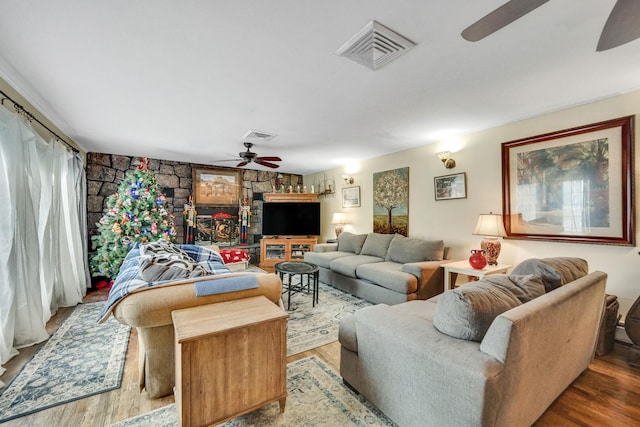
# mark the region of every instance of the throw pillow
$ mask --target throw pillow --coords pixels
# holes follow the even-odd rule
[[[187,260],[179,258],[174,255],[158,254],[153,256],[143,256],[139,257],[140,267],[140,272],[142,279],[148,282],[153,282],[182,279],[197,277],[210,274],[210,272],[203,266],[191,260]]]
[[[549,292],[561,286],[562,284],[562,279],[557,271],[539,259],[532,258],[523,261],[516,266],[511,272],[512,275],[536,275],[542,278],[545,288],[545,292]]]
[[[432,241],[410,238],[397,234],[391,240],[385,260],[400,263],[408,263],[426,261],[442,260],[444,252],[444,243],[442,240]]]
[[[395,237],[391,234],[370,233],[367,235],[361,250],[360,254],[373,256],[385,259],[392,239]]]
[[[544,294],[545,292],[544,284],[540,276],[530,275],[505,275],[498,274],[494,275],[486,276],[482,279],[486,282],[498,287],[502,287],[512,293],[523,304]]]
[[[441,332],[452,337],[472,341],[481,342],[484,336],[495,318],[499,315],[513,308],[522,304],[514,294],[505,288],[496,286],[484,280],[480,280],[445,292],[439,296],[436,306],[433,323],[436,328]]]
[[[187,260],[191,260],[187,253],[183,251],[180,247],[164,239],[159,239],[161,240],[150,242],[145,242],[140,245],[140,254],[143,256],[153,256],[161,254],[166,255],[170,255],[174,258],[179,258]]]
[[[367,236],[366,234],[358,234],[358,235],[348,232],[342,232],[338,237],[338,251],[351,252],[357,255],[360,254],[363,245]]]

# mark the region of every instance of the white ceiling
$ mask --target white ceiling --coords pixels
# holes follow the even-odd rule
[[[492,127],[640,88],[640,39],[604,53],[595,51],[601,30],[616,0],[553,0],[484,40],[474,43],[463,40],[459,32],[506,0],[313,0],[234,1],[230,0],[106,0],[0,0],[0,75],[85,150],[209,164],[213,159],[233,159],[243,150],[243,135],[250,129],[276,133],[278,137],[253,147],[260,156],[282,156],[280,171],[305,174],[340,166],[348,159],[365,159],[442,140],[442,132],[468,132]],[[418,44],[394,62],[375,72],[333,53],[373,18]],[[235,167],[234,161],[216,164]],[[251,163],[250,168],[266,169]]]

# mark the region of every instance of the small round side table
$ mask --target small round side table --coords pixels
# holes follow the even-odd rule
[[[290,310],[291,295],[305,290],[312,291],[312,307],[318,302],[319,292],[319,266],[308,262],[296,262],[288,261],[275,264],[274,269],[278,273],[283,284],[283,295],[287,293],[287,310]],[[296,276],[299,276],[297,284],[294,280]],[[306,286],[304,282],[306,277]]]

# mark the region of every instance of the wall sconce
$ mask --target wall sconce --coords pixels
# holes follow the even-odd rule
[[[354,178],[352,176],[344,175],[343,174],[343,179],[346,184],[353,184],[354,182]]]
[[[451,152],[448,151],[445,151],[437,153],[438,158],[441,160],[445,168],[450,169],[455,168],[456,164],[455,160],[451,158]]]

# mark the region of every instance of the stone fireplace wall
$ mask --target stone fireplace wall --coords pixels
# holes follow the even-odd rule
[[[102,216],[108,197],[116,192],[127,171],[135,169],[141,157],[133,157],[102,153],[88,153],[86,170],[87,180],[87,217],[89,237],[98,233],[96,224]],[[215,168],[210,165],[196,164],[158,159],[149,159],[149,169],[155,173],[158,184],[165,196],[169,206],[175,217],[176,243],[183,243],[184,236],[183,227],[183,210],[192,192],[192,168]],[[261,220],[263,193],[271,192],[274,186],[280,185],[297,187],[302,185],[302,175],[282,174],[282,180],[278,184],[277,177],[280,172],[244,169],[226,168],[242,171],[243,192],[241,197],[248,197],[252,202],[252,219],[251,226],[248,231],[248,243],[258,243],[261,236]],[[217,208],[198,209],[198,213],[209,213]],[[92,242],[89,240],[89,247],[92,251]]]

